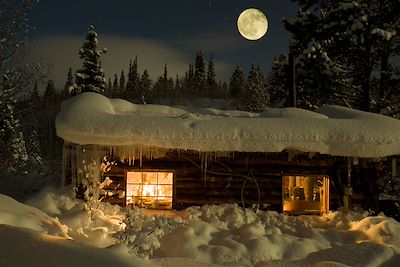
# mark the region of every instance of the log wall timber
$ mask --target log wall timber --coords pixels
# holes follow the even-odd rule
[[[233,203],[248,206],[255,204],[260,204],[268,209],[281,211],[282,205],[282,174],[317,175],[328,175],[335,158],[303,159],[293,159],[289,161],[279,155],[274,157],[265,153],[253,153],[252,157],[248,157],[245,153],[238,153],[232,158],[216,158],[205,161],[200,157],[171,153],[162,158],[148,160],[143,159],[140,167],[137,161],[133,166],[121,163],[114,167],[106,174],[113,182],[109,188],[121,189],[125,185],[124,176],[124,169],[137,170],[174,170],[174,191],[173,208],[179,209],[195,205]],[[113,203],[122,204],[120,199],[116,201],[115,197],[106,200]],[[331,191],[331,196],[335,199],[335,194]]]

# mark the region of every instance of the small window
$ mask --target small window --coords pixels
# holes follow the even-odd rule
[[[294,176],[283,176],[282,181],[283,211],[292,214],[320,213],[329,211],[329,176]]]
[[[128,171],[126,174],[126,205],[132,204],[141,207],[159,209],[172,209],[173,183],[173,172],[155,171]]]

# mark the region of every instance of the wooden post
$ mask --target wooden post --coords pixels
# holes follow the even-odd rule
[[[289,93],[288,106],[291,107],[295,107],[297,106],[296,91],[296,81],[295,62],[295,58],[294,54],[290,52],[288,56],[288,65],[289,71],[288,69],[289,81],[288,79],[289,87]]]
[[[310,176],[308,177],[306,177],[303,182],[305,196],[305,200],[308,201],[312,201],[313,199],[313,193],[314,177]]]
[[[343,199],[344,212],[348,212],[350,204],[350,198],[352,194],[351,181],[352,159],[351,161],[351,158],[349,156],[347,159],[347,184],[344,186]]]

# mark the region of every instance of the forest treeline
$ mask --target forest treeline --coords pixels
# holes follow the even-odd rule
[[[311,1],[294,0],[300,7],[295,16],[283,20],[284,27],[291,35],[287,53],[277,55],[271,64],[271,69],[263,72],[256,62],[251,66],[244,66],[250,70],[245,73],[240,65],[235,67],[228,81],[218,79],[213,55],[206,59],[203,50],[194,51],[194,59],[182,77],[171,75],[167,63],[157,80],[151,80],[147,70],[139,73],[140,51],[135,51],[127,69],[123,69],[118,73],[106,73],[100,60],[104,53],[113,53],[101,48],[101,37],[96,32],[94,26],[90,26],[86,36],[82,36],[83,43],[76,56],[82,60],[82,67],[74,71],[66,65],[66,82],[62,88],[57,88],[51,78],[45,76],[41,67],[25,65],[23,58],[30,44],[29,37],[33,27],[27,15],[28,11],[36,4],[37,0],[5,0],[0,2],[0,8],[7,16],[0,17],[0,109],[0,172],[25,173],[55,173],[61,169],[61,140],[56,136],[54,123],[62,101],[83,92],[97,92],[109,97],[119,97],[139,104],[165,103],[169,100],[191,98],[219,99],[228,103],[229,108],[258,112],[273,107],[284,107],[289,105],[289,78],[288,53],[294,54],[297,92],[296,106],[312,110],[324,104],[342,105],[363,110],[398,117],[400,108],[400,5],[398,0]]]

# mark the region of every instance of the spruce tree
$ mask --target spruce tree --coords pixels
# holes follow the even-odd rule
[[[35,130],[34,128],[29,136],[26,147],[28,152],[27,169],[29,173],[42,175],[46,173],[46,170],[40,146],[38,133],[36,129]]]
[[[179,95],[179,94],[181,91],[181,82],[180,82],[178,74],[176,76],[174,91],[175,91],[175,95]]]
[[[214,65],[214,60],[212,54],[208,62],[207,69],[207,81],[206,79],[207,87],[207,96],[215,96],[213,97],[219,96],[218,87],[216,80],[216,77]]]
[[[125,91],[125,98],[130,101],[135,102],[139,101],[141,98],[141,94],[139,85],[140,79],[138,72],[138,68],[137,55],[133,63],[130,61],[128,74],[126,86]]]
[[[107,87],[108,95],[112,95],[110,93],[112,92],[113,88],[111,78],[108,79]]]
[[[236,67],[230,79],[229,88],[229,93],[231,97],[239,99],[242,97],[244,92],[246,83],[245,78],[245,76],[243,72],[238,65]]]
[[[269,94],[265,85],[264,81],[264,77],[259,66],[255,67],[253,64],[249,73],[247,81],[247,85],[239,107],[242,110],[253,112],[260,112],[264,110],[268,107],[269,101]]]
[[[105,49],[101,50],[98,49],[98,43],[97,34],[92,24],[89,28],[86,38],[82,47],[79,51],[79,55],[83,62],[83,67],[76,72],[76,89],[77,93],[86,92],[95,92],[103,94],[105,93],[106,85],[106,81],[101,64],[100,58],[101,54],[105,53],[107,51]]]
[[[392,90],[396,88],[395,71],[399,66],[397,59],[400,49],[400,40],[398,15],[400,11],[400,2],[396,0],[376,0],[364,1],[360,0],[350,1],[345,0],[331,1],[317,0],[313,1],[295,0],[301,6],[296,16],[284,20],[285,28],[291,32],[293,38],[290,49],[298,57],[298,88],[308,94],[314,92],[315,97],[307,100],[318,106],[318,102],[325,94],[325,90],[330,89],[328,101],[338,104],[348,103],[353,107],[368,111],[373,110],[377,111],[375,104],[392,100]],[[307,88],[312,88],[312,92],[307,92]]]
[[[126,82],[125,77],[124,71],[122,69],[119,82],[119,95],[120,97],[125,95]]]
[[[204,56],[201,50],[199,50],[196,55],[195,63],[194,67],[193,86],[193,93],[198,96],[203,95],[205,95],[206,81],[206,74]]]
[[[40,133],[44,138],[41,144],[43,145],[42,150],[45,154],[47,159],[54,159],[56,156],[56,140],[55,119],[57,114],[59,110],[59,105],[57,97],[56,89],[53,80],[48,80],[47,86],[43,95],[43,106],[45,109],[43,113],[43,120],[41,129]]]
[[[168,73],[167,64],[165,64],[164,67],[164,71],[162,76],[160,76],[154,85],[153,90],[154,96],[159,97],[165,97],[172,96],[173,94],[173,90],[174,86],[172,78],[168,78]]]
[[[118,77],[116,73],[114,76],[114,79],[112,87],[112,92],[113,92],[112,96],[115,97],[119,97],[119,92]]]
[[[67,79],[63,89],[61,90],[60,95],[60,100],[62,101],[74,95],[76,95],[76,86],[74,82],[74,79],[71,67],[69,67],[67,74]]]
[[[146,70],[144,70],[140,80],[140,90],[142,94],[142,103],[143,101],[144,103],[143,99],[145,99],[149,97],[151,86],[151,82],[148,71]]]
[[[0,109],[4,111],[0,116],[0,171],[5,172],[16,173],[25,171],[28,156],[22,131],[20,129],[19,120],[15,116],[14,112],[15,102],[12,92],[15,85],[11,76],[11,72],[7,71],[3,77],[3,89],[0,95]]]
[[[288,61],[287,56],[282,54],[274,58],[272,63],[271,70],[267,77],[267,87],[271,95],[271,99],[270,100],[271,106],[276,107],[283,107],[288,105],[289,86],[288,82]]]

